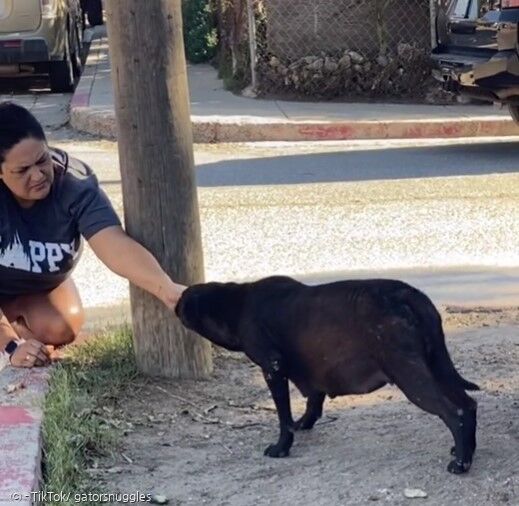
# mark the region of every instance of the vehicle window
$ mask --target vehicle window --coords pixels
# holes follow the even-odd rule
[[[479,3],[479,11],[478,15],[481,16],[485,15],[488,12],[492,10],[497,9],[500,7],[501,0],[477,0],[479,1],[473,3]]]
[[[440,3],[446,4],[447,10],[451,17],[475,19],[484,15],[491,10],[499,9],[501,0],[444,0]]]
[[[475,19],[479,17],[483,6],[483,4],[488,3],[483,0],[472,0],[471,5],[470,3],[469,16],[467,16],[471,19]]]
[[[472,0],[454,0],[451,4],[451,15],[454,17],[466,18],[468,13],[468,9]]]

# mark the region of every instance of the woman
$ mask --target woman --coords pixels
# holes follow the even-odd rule
[[[58,347],[71,342],[76,338],[85,319],[79,295],[70,275],[81,255],[82,236],[86,239],[96,255],[108,268],[160,299],[168,308],[173,309],[185,287],[174,283],[149,252],[125,233],[115,212],[91,170],[82,162],[69,158],[65,152],[49,148],[42,127],[33,115],[21,106],[7,102],[0,105],[0,349],[15,367],[29,367],[45,365],[50,360],[47,345]]]

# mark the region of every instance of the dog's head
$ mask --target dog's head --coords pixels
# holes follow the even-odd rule
[[[233,283],[206,283],[192,286],[184,291],[175,309],[176,314],[184,326],[194,331],[214,343],[231,351],[242,351],[241,339],[238,333],[238,326],[245,292],[244,285]]]

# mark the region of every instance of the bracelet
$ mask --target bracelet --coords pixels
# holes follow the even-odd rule
[[[26,341],[25,340],[21,338],[17,338],[9,341],[6,345],[2,353],[8,357],[9,364],[11,361],[12,356],[20,344],[21,344]]]

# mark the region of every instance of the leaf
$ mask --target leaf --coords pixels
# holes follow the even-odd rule
[[[158,494],[152,494],[150,498],[150,502],[154,504],[167,504],[169,503],[169,499],[166,496]]]
[[[427,498],[427,495],[428,496],[426,492],[420,489],[416,488],[408,488],[404,489],[404,496],[407,498]]]
[[[17,391],[25,388],[25,383],[22,381],[20,381],[20,382],[8,384],[5,388],[6,392],[9,394],[11,394]]]

